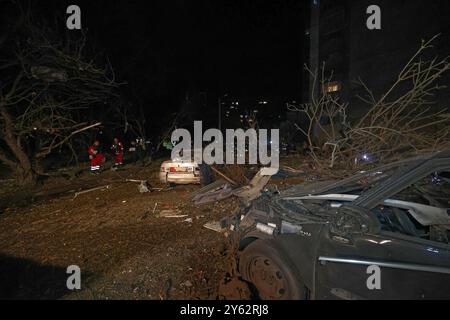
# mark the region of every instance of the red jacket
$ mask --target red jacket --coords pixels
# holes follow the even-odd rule
[[[90,147],[89,147],[88,151],[89,157],[90,159],[95,158],[98,153],[97,147],[96,146],[92,146]]]

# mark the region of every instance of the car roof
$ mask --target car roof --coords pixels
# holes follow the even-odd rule
[[[354,205],[361,206],[370,209],[375,207],[389,197],[392,196],[410,186],[417,181],[425,177],[434,171],[446,170],[450,169],[450,150],[444,150],[444,151],[432,154],[419,159],[411,160],[404,170],[398,170],[387,179],[380,184],[362,194],[354,203]]]
[[[356,183],[369,176],[382,172],[391,170],[395,170],[392,175],[397,179],[405,174],[401,168],[408,168],[409,171],[413,170],[428,163],[428,165],[433,165],[431,161],[435,162],[437,161],[450,163],[450,149],[443,150],[445,151],[422,155],[386,164],[367,171],[357,173],[347,178],[336,181],[321,181],[307,185],[303,184],[289,189],[283,192],[282,197],[291,196],[318,195],[328,193],[331,191],[335,192],[338,189],[344,186]],[[371,193],[372,189],[370,189],[362,194],[358,200],[361,199],[360,205],[364,205],[364,204]]]

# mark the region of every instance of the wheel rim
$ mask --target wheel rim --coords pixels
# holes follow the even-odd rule
[[[288,299],[289,295],[289,289],[288,282],[278,265],[266,257],[256,257],[252,259],[248,266],[248,274],[251,282],[257,289],[260,298],[266,300],[279,300]]]

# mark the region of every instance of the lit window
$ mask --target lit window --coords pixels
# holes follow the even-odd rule
[[[337,92],[341,90],[341,86],[339,82],[335,81],[333,82],[331,82],[324,85],[324,92],[327,93],[332,93]]]

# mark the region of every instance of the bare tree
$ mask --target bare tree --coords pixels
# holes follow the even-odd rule
[[[344,128],[348,126],[347,119],[347,111],[348,103],[342,102],[338,95],[325,89],[327,84],[332,81],[333,75],[325,76],[325,65],[323,65],[321,71],[321,76],[318,75],[318,70],[313,71],[306,67],[306,69],[313,79],[312,98],[310,103],[299,105],[288,104],[287,106],[289,111],[300,112],[306,117],[306,128],[295,123],[295,127],[305,136],[310,151],[310,155],[318,165],[322,166],[323,164],[321,159],[326,151],[326,146],[332,146],[330,167],[334,166],[336,152],[339,147],[340,141],[343,138],[341,133]]]
[[[358,97],[367,104],[367,113],[352,127],[347,121],[347,103],[341,102],[339,96],[333,93],[329,93],[324,90],[324,84],[330,82],[330,78],[325,78],[322,70],[322,78],[317,77],[318,71],[310,72],[316,86],[321,85],[321,90],[312,89],[313,93],[319,91],[318,97],[313,97],[311,103],[299,106],[288,105],[289,110],[305,113],[309,124],[306,128],[296,127],[307,137],[311,150],[311,156],[319,167],[334,167],[338,160],[343,168],[353,167],[356,160],[363,155],[370,155],[374,160],[379,162],[388,161],[414,154],[430,153],[450,147],[450,119],[447,108],[437,112],[433,101],[436,91],[446,88],[438,85],[438,81],[450,68],[449,58],[439,59],[423,60],[424,52],[432,47],[435,37],[429,41],[423,41],[421,46],[400,72],[393,84],[378,100],[368,86],[362,80],[358,81],[367,94]],[[325,141],[315,141],[315,130],[326,135]],[[326,128],[320,123],[323,116],[329,117],[329,124]],[[329,152],[322,152],[325,148]]]
[[[450,119],[447,109],[438,110],[433,107],[435,94],[439,90],[447,88],[438,84],[439,79],[450,69],[450,62],[448,58],[441,59],[435,58],[426,62],[422,57],[426,50],[431,48],[436,36],[429,41],[423,41],[419,49],[400,72],[394,83],[385,94],[377,100],[373,93],[361,80],[359,81],[367,93],[365,97],[359,97],[369,105],[368,111],[352,129],[347,132],[346,142],[349,146],[342,155],[347,158],[352,157],[356,154],[368,153],[379,159],[388,159],[394,157],[400,153],[427,153],[436,151],[450,146]]]
[[[86,37],[83,33],[78,39],[60,38],[48,27],[32,22],[32,19],[22,19],[21,25],[17,27],[15,33],[7,35],[7,40],[1,43],[3,58],[0,68],[4,80],[0,85],[0,160],[13,171],[19,182],[24,183],[34,182],[37,176],[42,173],[42,159],[67,143],[77,134],[100,124],[84,122],[86,109],[95,105],[107,103],[117,85],[112,68],[108,62],[105,68],[98,67],[94,59],[88,60],[85,55]]]

